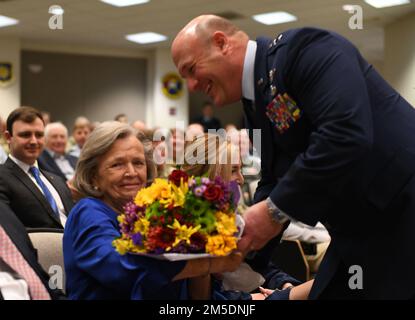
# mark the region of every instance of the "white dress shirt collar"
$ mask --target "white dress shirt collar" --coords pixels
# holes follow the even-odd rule
[[[37,161],[32,165],[29,165],[21,161],[15,157],[13,155],[9,154],[9,158],[14,162],[27,174],[29,173],[29,168],[33,166],[39,169]]]
[[[247,46],[244,62],[243,72],[242,79],[242,94],[243,98],[253,101],[255,101],[254,77],[255,58],[257,48],[257,44],[254,40],[249,40]]]

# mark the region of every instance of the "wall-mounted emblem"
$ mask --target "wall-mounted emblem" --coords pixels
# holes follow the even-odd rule
[[[13,80],[13,68],[12,63],[2,62],[0,62],[0,86],[5,87],[9,85],[10,85]]]
[[[163,77],[162,82],[163,86],[162,89],[164,94],[168,97],[172,99],[176,99],[180,97],[182,95],[183,91],[183,81],[178,74],[174,73],[168,73]]]

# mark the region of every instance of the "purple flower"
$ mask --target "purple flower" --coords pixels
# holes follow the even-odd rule
[[[189,188],[190,188],[195,185],[195,180],[194,179],[190,179],[189,178],[188,183]]]
[[[171,252],[174,253],[188,253],[187,246],[185,241],[182,241],[178,244],[173,248],[172,248]]]
[[[133,201],[129,201],[124,207],[124,212],[128,215],[135,215],[137,212],[138,207]]]
[[[229,183],[229,187],[230,191],[233,195],[232,199],[233,201],[234,206],[237,207],[238,204],[240,199],[240,193],[238,185],[236,182],[237,181],[232,181]]]
[[[161,254],[165,253],[163,248],[157,247],[153,250],[154,255],[155,254]]]
[[[135,246],[136,245],[141,246],[143,244],[142,239],[143,238],[141,233],[140,232],[133,234],[131,237],[132,240]]]
[[[210,179],[206,177],[202,177],[201,180],[202,184],[206,185],[210,183]]]
[[[202,185],[203,186],[199,186],[195,188],[194,189],[194,193],[197,197],[201,197],[205,191],[206,190],[206,186]]]

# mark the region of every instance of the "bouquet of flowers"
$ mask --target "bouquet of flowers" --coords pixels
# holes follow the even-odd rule
[[[238,187],[235,182],[225,183],[219,176],[213,180],[205,177],[190,177],[184,172],[180,170],[174,170],[167,179],[156,179],[149,187],[139,190],[134,200],[126,205],[123,213],[118,218],[121,230],[121,237],[114,240],[113,245],[120,254],[130,253],[152,255],[181,254],[206,254],[218,256],[226,255],[236,248],[238,235],[241,231],[237,224],[236,208],[240,196]]]

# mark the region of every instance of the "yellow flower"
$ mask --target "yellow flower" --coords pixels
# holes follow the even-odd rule
[[[148,205],[154,202],[156,198],[155,197],[153,192],[151,192],[150,187],[146,188],[140,189],[136,196],[134,200],[135,204],[139,206],[143,206]]]
[[[174,196],[175,196],[173,192],[170,184],[167,184],[164,189],[161,190],[160,195],[160,204],[164,205],[164,207],[168,207],[174,200]]]
[[[149,205],[153,203],[157,200],[168,195],[170,187],[168,182],[164,179],[157,178],[152,184],[152,185],[146,188],[139,190],[135,198],[135,201],[136,205],[140,206]]]
[[[146,253],[147,251],[146,247],[144,245],[142,246],[134,246],[134,245],[130,248],[130,252],[137,253]]]
[[[218,233],[225,236],[234,236],[237,231],[238,231],[236,225],[235,219],[235,215],[228,215],[220,211],[218,211],[215,215],[216,219],[216,223],[215,223]]]
[[[137,220],[134,225],[134,233],[138,233],[138,232],[142,234],[143,236],[147,234],[150,223],[151,222],[144,218],[141,218]]]
[[[185,196],[188,191],[188,183],[182,181],[179,187],[172,183],[167,180],[158,178],[149,187],[141,189],[137,194],[134,201],[136,205],[141,206],[146,206],[150,205],[156,201],[159,200],[161,204],[165,207],[172,205],[175,207],[183,206],[185,202]]]
[[[181,180],[180,185],[180,187],[178,187],[181,193],[185,195],[188,191],[189,190],[188,183],[189,182],[184,182],[182,178]]]
[[[225,236],[220,234],[212,236],[208,236],[207,241],[206,248],[206,252],[213,255],[220,256],[225,256],[237,247],[236,242],[236,238],[232,236]]]
[[[119,216],[118,214],[117,219],[120,224],[124,224],[125,222],[125,215],[123,214],[120,215]]]
[[[171,185],[173,193],[172,196],[172,202],[174,207],[179,207],[184,206],[186,193],[188,192],[188,184],[181,181],[181,186],[179,187],[175,186],[177,185],[171,184]]]
[[[176,237],[175,241],[172,245],[172,247],[176,246],[178,244],[183,240],[188,244],[190,244],[190,237],[200,229],[200,225],[195,227],[193,227],[185,225],[181,225],[177,219],[175,219],[173,225],[167,227],[177,230],[176,231]]]
[[[121,238],[117,239],[112,242],[112,245],[115,247],[116,251],[122,255],[130,251],[131,248],[133,247],[132,242],[131,240],[127,239],[124,238],[124,236]]]

